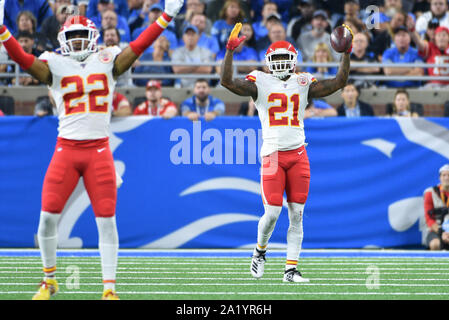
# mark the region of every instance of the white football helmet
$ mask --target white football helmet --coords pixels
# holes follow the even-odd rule
[[[290,74],[294,73],[295,71],[297,60],[297,51],[290,42],[284,41],[277,41],[270,45],[270,46],[267,50],[265,57],[265,61],[268,68],[272,73],[272,74],[278,78],[283,78]],[[281,55],[287,57],[283,59],[273,59],[276,55]]]
[[[73,16],[68,18],[60,30],[57,37],[61,47],[61,55],[67,55],[76,60],[82,61],[88,57],[92,53],[98,51],[97,42],[100,35],[94,23],[89,19],[83,16]],[[75,48],[74,42],[81,41],[81,48]],[[69,36],[72,33],[78,34],[85,33],[86,35],[74,37]]]

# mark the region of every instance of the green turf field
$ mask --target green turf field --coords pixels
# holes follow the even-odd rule
[[[286,299],[291,300],[305,299],[309,300],[330,299],[380,299],[384,300],[417,299],[449,299],[449,258],[392,258],[341,257],[335,258],[302,258],[300,269],[305,277],[310,278],[310,283],[294,284],[281,282],[285,259],[281,258],[270,258],[268,254],[264,277],[259,280],[252,278],[249,272],[250,258],[210,257],[120,257],[117,278],[117,292],[122,300],[156,299],[171,300],[223,300],[227,299],[272,300]],[[102,291],[100,257],[58,257],[57,276],[61,291],[54,297],[55,300],[72,299],[100,299]],[[0,258],[0,300],[29,300],[37,290],[37,285],[42,278],[40,257],[9,256]]]

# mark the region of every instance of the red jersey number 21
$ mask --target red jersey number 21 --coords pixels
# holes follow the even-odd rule
[[[274,106],[270,107],[268,111],[269,113],[269,122],[270,126],[288,126],[299,127],[300,124],[299,119],[299,109],[300,99],[298,94],[293,94],[289,99],[287,95],[282,93],[271,93],[268,98],[268,102],[272,102],[279,101],[281,104]],[[289,101],[293,104],[293,117],[281,116],[288,111]]]

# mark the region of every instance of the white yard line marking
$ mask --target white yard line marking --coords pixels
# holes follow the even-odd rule
[[[144,287],[151,286],[174,286],[178,287],[187,286],[237,286],[235,287],[244,286],[288,286],[297,285],[309,287],[324,286],[361,286],[366,287],[366,283],[334,283],[330,284],[326,283],[312,283],[290,284],[284,284],[279,278],[279,283],[261,283],[257,281],[253,281],[252,283],[130,283],[120,282],[119,285],[122,286],[140,286]],[[383,283],[379,283],[379,286],[384,287],[449,287],[449,284],[401,284]],[[17,286],[35,286],[35,283],[0,283],[0,286],[12,285]],[[103,286],[103,283],[94,282],[96,283],[80,283],[79,285],[84,287],[87,286]]]
[[[333,296],[350,295],[360,295],[365,296],[369,295],[390,296],[400,296],[398,295],[407,296],[448,296],[449,292],[440,293],[430,292],[394,292],[390,293],[382,292],[310,292],[284,292],[286,291],[278,292],[213,292],[215,291],[207,292],[184,292],[156,291],[118,291],[117,293],[122,296],[123,295],[254,295],[286,295],[284,296],[291,295],[299,296],[308,295],[329,295]],[[97,295],[100,293],[96,291],[74,291],[70,292],[57,293],[59,295],[68,295],[93,294]],[[0,294],[34,294],[36,291],[0,291]],[[298,284],[298,286],[302,286],[304,284]]]

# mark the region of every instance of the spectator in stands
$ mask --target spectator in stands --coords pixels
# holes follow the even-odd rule
[[[242,102],[239,109],[238,115],[245,116],[258,116],[258,111],[252,98],[249,98],[251,99],[247,102]]]
[[[370,105],[359,100],[360,93],[360,89],[353,84],[355,83],[348,83],[343,89],[341,93],[344,103],[337,108],[338,116],[355,117],[366,116],[374,116],[374,112],[372,107]]]
[[[147,24],[135,29],[132,34],[132,40],[135,40],[148,26],[154,22],[161,16],[164,11],[164,9],[160,4],[156,3],[151,6],[148,13],[148,20]],[[176,34],[172,31],[170,29],[166,28],[161,34],[168,40],[169,44],[169,55],[171,56],[173,52],[178,46],[178,40]],[[154,48],[154,44],[145,50],[145,53],[149,53],[153,52]]]
[[[166,37],[164,35],[160,35],[154,42],[152,46],[153,48],[152,52],[145,52],[139,59],[133,72],[135,74],[150,74],[157,79],[157,74],[172,74],[173,72],[172,67],[168,65],[164,66],[149,66],[141,65],[140,61],[141,62],[150,61],[169,62],[171,61],[169,48],[170,44]],[[149,78],[144,79],[134,79],[134,84],[138,86],[145,86]],[[165,86],[173,86],[175,80],[171,79],[161,79],[162,85]]]
[[[37,21],[35,17],[32,12],[28,11],[21,11],[18,15],[16,19],[17,29],[17,33],[27,32],[33,35],[34,41],[34,45],[33,49],[37,52],[41,53],[47,50],[51,50],[51,46],[48,41],[46,36],[41,33],[36,31]]]
[[[197,65],[178,66],[174,65],[172,67],[174,74],[211,74],[213,66],[205,66],[200,64],[214,62],[213,54],[210,50],[198,46],[199,35],[199,31],[197,27],[190,25],[184,28],[183,36],[184,46],[180,47],[173,52],[172,58],[172,62],[185,62],[196,63]],[[195,79],[182,78],[175,84],[184,87],[193,87],[195,83]]]
[[[212,27],[212,23],[210,19],[205,15],[206,3],[205,5],[206,0],[185,0],[186,12],[183,14],[179,14],[175,19],[176,33],[179,39],[182,37],[182,32],[185,26],[189,24],[193,24],[192,20],[194,15],[197,14],[203,15],[205,18],[204,26],[200,32],[210,36]]]
[[[314,98],[307,106],[305,110],[304,117],[304,119],[311,118],[315,118],[332,117],[337,116],[337,111],[333,107],[323,100],[315,99]]]
[[[130,29],[130,33],[132,33],[133,29],[132,30],[131,26],[139,16],[141,13],[144,7],[145,3],[147,3],[146,9],[147,8],[148,10],[151,5],[152,5],[150,1],[158,1],[156,0],[127,0],[128,12],[126,16],[128,25]],[[145,19],[148,13],[147,11],[141,18]]]
[[[266,2],[272,2],[276,4],[278,13],[281,15],[281,22],[287,23],[290,19],[290,8],[293,0],[266,0],[260,1],[240,1],[243,2],[250,2],[251,15],[249,16],[253,17],[253,22],[259,22],[262,18],[263,7]]]
[[[43,23],[41,29],[42,34],[46,36],[48,41],[52,46],[51,50],[55,50],[60,47],[59,42],[57,38],[57,35],[61,27],[71,12],[68,5],[64,3],[67,2],[70,4],[70,0],[57,0],[54,4],[55,11],[54,9],[55,14],[50,17],[46,18]]]
[[[211,31],[211,35],[216,37],[220,47],[220,49],[224,49],[226,45],[229,35],[231,31],[234,27],[237,22],[243,22],[245,16],[244,12],[241,7],[239,0],[226,0],[224,5],[220,12],[219,17],[220,19],[214,22]]]
[[[402,88],[397,90],[394,96],[394,100],[392,104],[387,105],[387,114],[394,117],[419,117],[418,111],[412,109],[408,92]]]
[[[76,9],[75,14],[83,16],[86,16],[87,9],[88,3],[89,5],[89,0],[70,0],[69,3],[65,3],[68,1],[64,0],[47,0],[52,10],[52,12],[56,12],[58,7],[58,3],[59,1],[59,5],[64,4],[69,5],[73,5]]]
[[[206,0],[206,11],[205,13],[208,18],[211,19],[212,23],[216,22],[220,19],[222,19],[220,16],[222,12],[224,5],[225,5],[225,1],[221,0]],[[250,4],[249,1],[245,0],[239,0],[239,5],[241,9],[243,12],[244,17],[251,19],[251,17],[257,17],[251,9],[250,6],[251,5],[256,2],[260,3],[260,0],[253,1],[252,0]]]
[[[115,11],[119,16],[127,18],[128,14],[128,7],[127,0],[89,0],[87,8],[86,17],[92,20],[92,18],[101,16],[101,12],[107,9],[111,9]],[[97,27],[100,25],[96,23]]]
[[[31,1],[17,0],[5,0],[4,8],[8,10],[4,17],[4,24],[13,35],[18,31],[15,19],[21,11],[30,11],[36,19],[36,31],[40,31],[40,27],[45,19],[53,15],[52,9],[51,8],[46,0],[35,0]]]
[[[265,55],[268,48],[271,44],[277,41],[287,41],[293,44],[295,44],[294,40],[286,36],[286,31],[282,23],[278,22],[274,22],[270,25],[268,35],[257,42],[257,49],[259,56],[259,61],[265,61]],[[298,52],[298,61],[302,61],[303,57],[302,56],[302,52]]]
[[[216,38],[206,33],[205,31],[207,23],[207,17],[202,13],[195,13],[191,15],[191,19],[190,21],[193,26],[197,27],[200,35],[198,42],[198,47],[203,47],[208,49],[216,56],[220,50],[218,42]],[[181,38],[179,42],[179,46],[185,45]]]
[[[356,21],[356,23],[364,25],[363,24],[360,13],[360,4],[358,0],[345,0],[344,3],[344,17],[343,17],[336,22],[335,26],[337,26],[341,25],[347,21]]]
[[[252,24],[248,22],[243,22],[245,23],[242,23],[241,35],[246,37],[245,41],[245,45],[250,48],[255,49],[257,52],[257,43],[254,37],[254,31],[252,27]]]
[[[282,22],[281,16],[278,11],[278,9],[276,3],[269,1],[264,3],[263,8],[261,13],[262,17],[263,18],[259,21],[252,24],[255,33],[255,37],[256,41],[268,35],[268,25],[269,18],[274,18]],[[287,27],[285,23],[283,23],[285,28]]]
[[[386,50],[383,55],[382,60],[383,63],[421,63],[423,62],[418,53],[418,50],[410,46],[411,38],[406,27],[402,26],[395,29],[394,34],[394,39],[395,47]],[[404,68],[394,67],[384,67],[384,73],[388,76],[421,76],[425,73],[423,69],[419,67]],[[420,85],[420,81],[414,81],[407,80],[403,81],[386,81],[385,85],[389,87],[416,87]]]
[[[32,54],[36,56],[40,56],[40,53],[36,51],[33,47],[34,47],[34,38],[32,34],[26,31],[21,31],[16,37],[17,41],[25,52],[29,54]],[[35,85],[39,85],[40,83],[38,80],[28,75],[19,77],[19,85],[26,86]],[[6,72],[14,72],[15,68],[15,65],[9,65]],[[16,78],[12,78],[11,82],[13,85],[16,84]],[[24,71],[21,68],[20,70],[23,74]]]
[[[103,42],[106,47],[111,46],[118,46],[123,49],[127,44],[121,42],[121,36],[119,30],[115,27],[111,26],[101,30],[102,38],[103,38]]]
[[[402,1],[400,0],[384,0],[384,5],[381,12],[380,11],[379,17],[380,29],[382,30],[386,30],[388,25],[388,23],[397,12],[403,11],[402,5]]]
[[[449,23],[448,4],[447,0],[430,0],[430,10],[422,14],[416,21],[416,30],[423,38],[429,23],[433,18],[437,18],[439,21],[439,26],[443,26],[449,28]]]
[[[332,55],[331,51],[329,47],[326,43],[320,43],[316,45],[312,58],[309,62],[320,63],[330,63],[335,61]],[[320,67],[307,67],[305,71],[311,73],[320,78],[336,75],[337,71],[337,67],[328,67],[322,66]]]
[[[314,14],[311,22],[312,30],[301,34],[297,40],[296,38],[296,43],[302,55],[304,61],[310,60],[313,56],[314,51],[317,44],[322,43],[330,43],[330,35],[326,30],[329,26],[328,17],[327,13],[323,10],[317,10]],[[340,55],[333,54],[336,59],[338,59]]]
[[[215,119],[217,116],[224,115],[225,111],[225,106],[224,102],[214,96],[210,95],[210,88],[207,80],[203,79],[199,79],[195,81],[194,90],[194,95],[188,98],[181,103],[181,109],[182,115],[193,121],[197,121],[200,117],[204,117],[205,120],[208,121]]]
[[[374,39],[369,47],[369,51],[372,51],[375,55],[377,60],[381,60],[384,52],[388,49],[394,46],[394,30],[402,26],[405,26],[407,21],[408,17],[407,13],[402,11],[398,11],[387,24],[386,30],[380,32],[374,33]]]
[[[251,66],[237,66],[237,72],[241,74],[247,74],[257,68],[257,64],[259,60],[259,56],[256,50],[246,45],[246,38],[234,51],[234,55],[233,57],[234,61],[249,63],[255,63]],[[226,49],[219,52],[216,58],[216,61],[221,63],[225,57]],[[216,67],[216,73],[221,74],[221,65]],[[243,31],[241,34],[244,35]],[[242,28],[243,30],[243,25]]]
[[[428,227],[428,233],[426,241],[427,247],[431,250],[449,249],[449,230],[447,227],[447,222],[449,218],[447,200],[449,197],[449,165],[445,163],[439,170],[439,184],[435,186],[429,187],[424,191],[424,212],[426,223]]]
[[[97,14],[91,17],[89,17],[99,30],[103,27],[113,26],[118,28],[120,31],[122,40],[129,42],[130,36],[129,28],[126,17],[118,14],[115,9],[116,7],[113,0],[99,0],[97,4]],[[112,11],[113,13],[109,12]]]
[[[445,64],[449,63],[449,29],[440,25],[435,31],[435,39],[433,43],[422,39],[416,31],[411,32],[411,38],[418,48],[420,56],[429,64]],[[449,68],[438,68],[430,67],[426,70],[429,76],[449,76]],[[439,80],[429,80],[425,86],[431,88],[437,88],[447,86],[449,85],[449,81]],[[408,26],[409,30],[413,30],[414,26],[411,22]]]
[[[369,37],[367,33],[363,32],[359,32],[354,35],[352,52],[350,56],[352,69],[351,67],[350,75],[372,75],[380,73],[380,67],[355,67],[354,63],[376,63],[377,61],[375,58],[374,53],[370,52],[367,52],[369,41]],[[367,88],[375,85],[375,81],[365,80],[359,80],[354,84],[361,88]]]
[[[169,119],[174,117],[178,114],[178,110],[176,104],[167,98],[162,97],[162,93],[161,82],[154,80],[149,80],[146,86],[146,100],[138,105],[134,110],[134,115],[151,115],[155,117],[161,117],[165,119]]]
[[[47,96],[39,97],[41,98],[36,101],[36,104],[34,108],[34,115],[39,117],[56,115],[57,111],[56,110],[55,102],[51,94],[50,90],[48,90],[48,94]]]
[[[430,11],[430,4],[428,0],[414,0],[414,3],[411,12],[417,17],[419,17],[424,13],[428,11]]]
[[[107,9],[101,12],[101,29],[106,29],[112,27],[119,29],[121,41],[125,43],[129,43],[131,39],[129,28],[126,19],[123,17],[119,17],[115,11],[110,9]],[[102,44],[103,40],[102,37],[100,37],[98,42]]]
[[[287,36],[294,39],[298,39],[302,32],[303,33],[311,30],[311,22],[315,8],[314,2],[311,0],[300,0],[298,4],[298,10],[300,14],[296,17],[290,20],[287,26]]]
[[[435,42],[435,32],[436,30],[439,26],[439,22],[437,18],[432,18],[434,19],[430,20],[426,31],[423,39],[429,42]]]
[[[112,104],[113,108],[112,112],[112,116],[119,117],[132,115],[132,109],[131,105],[126,97],[122,94],[116,91],[115,91],[113,95],[113,100]]]
[[[0,108],[0,116],[5,116],[2,110]]]
[[[131,0],[131,2],[137,2],[137,4],[131,6],[135,6],[140,8],[137,10],[133,10],[133,11],[132,15],[128,16],[128,24],[132,38],[133,38],[133,34],[135,30],[136,29],[142,27],[143,25],[148,23],[148,15],[150,11],[150,9],[153,5],[154,4],[158,2],[158,0]]]

